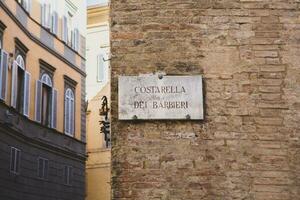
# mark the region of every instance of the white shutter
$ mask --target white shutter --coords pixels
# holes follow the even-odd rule
[[[24,86],[24,99],[23,104],[24,102],[23,107],[23,114],[28,117],[29,117],[29,113],[30,99],[30,78],[31,76],[29,72],[25,71]]]
[[[41,7],[41,22],[42,26],[46,27],[44,26],[46,26],[46,22],[44,21],[46,21],[45,17],[46,9],[46,4],[42,4]]]
[[[74,99],[71,99],[71,103],[70,101],[71,107],[71,109],[70,116],[71,114],[70,119],[71,119],[70,124],[70,131],[72,135],[73,136],[74,136],[75,124],[75,104]]]
[[[51,128],[56,128],[57,126],[57,93],[58,93],[56,89],[53,88],[52,91],[52,96],[51,100],[52,98],[51,114]]]
[[[51,20],[52,22],[51,13],[51,4],[47,3],[49,4],[46,4],[46,27],[50,29],[51,27]]]
[[[42,4],[42,9],[41,7],[42,14],[41,12],[42,16],[41,14],[42,26],[43,26],[50,29],[51,27],[51,5],[47,3],[43,3],[45,4]]]
[[[66,43],[68,43],[68,31],[67,18],[68,17],[64,16],[62,18],[62,40]]]
[[[104,74],[105,70],[104,69],[104,64],[103,55],[101,54],[97,56],[97,81],[100,82],[104,81]]]
[[[7,86],[7,76],[9,61],[9,55],[6,51],[2,50],[1,49],[0,72],[0,99],[4,101],[6,100]]]
[[[18,83],[18,66],[16,62],[16,61],[13,62],[12,71],[12,84],[11,89],[12,87],[11,92],[11,106],[15,108],[16,108],[17,104],[17,93],[18,93],[17,89]]]
[[[31,9],[31,0],[23,0],[22,3],[23,8],[29,13]]]
[[[79,30],[76,28],[74,31],[74,50],[77,51],[79,50],[79,45],[80,37],[79,39],[80,34],[79,36]]]
[[[58,32],[58,13],[57,12],[53,12],[52,15],[52,22],[51,26],[52,24],[51,31],[52,33],[57,34]]]
[[[39,80],[37,80],[36,83],[36,88],[35,105],[35,119],[37,122],[41,122],[42,102],[42,82]]]
[[[71,43],[70,43],[72,48],[74,49],[75,39],[74,34],[74,30],[71,30]]]
[[[70,108],[69,104],[70,104],[69,98],[66,94],[65,92],[65,120],[64,118],[65,124],[65,132],[66,134],[70,134],[70,124],[69,120],[70,116]]]
[[[29,14],[31,12],[32,4],[32,0],[27,0],[27,10]]]

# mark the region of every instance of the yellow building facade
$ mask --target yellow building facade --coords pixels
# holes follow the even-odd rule
[[[85,199],[85,168],[86,154],[85,149],[86,135],[85,68],[85,20],[79,23],[76,19],[84,19],[86,15],[86,5],[78,0],[51,1],[47,0],[6,0],[0,2],[0,48],[1,52],[0,73],[0,143],[1,177],[0,185],[5,186],[0,188],[0,199],[79,199]]]
[[[101,121],[105,120],[105,117],[100,115],[100,111],[102,107],[103,98],[104,96],[108,98],[108,106],[109,108],[110,90],[109,77],[110,71],[109,67],[110,51],[109,28],[109,3],[98,1],[94,4],[88,5],[87,14],[87,32],[86,45],[87,49],[86,53],[87,57],[87,88],[86,86],[88,103],[87,114],[87,151],[88,157],[86,167],[86,188],[87,193],[86,200],[111,200],[111,188],[110,183],[111,175],[111,158],[110,141],[106,140],[105,136],[101,130]]]
[[[3,35],[3,42],[2,46],[4,51],[11,53],[10,64],[13,65],[13,61],[17,59],[18,55],[23,56],[25,71],[30,73],[29,104],[28,118],[36,122],[36,81],[40,80],[43,72],[48,70],[50,79],[53,84],[53,88],[57,89],[57,113],[64,113],[64,104],[58,102],[64,102],[65,80],[71,80],[74,86],[74,93],[76,101],[75,110],[74,135],[76,139],[81,139],[81,132],[82,124],[75,122],[80,122],[82,113],[81,108],[82,91],[84,86],[82,82],[82,77],[85,77],[84,66],[85,59],[83,56],[84,52],[76,51],[64,43],[60,38],[62,30],[60,28],[57,35],[51,33],[40,24],[41,18],[40,1],[32,1],[32,11],[26,22],[20,22],[19,27],[10,16],[5,14],[5,12],[0,12],[1,21],[5,23],[6,28]],[[12,105],[12,75],[13,71],[9,68],[7,76],[7,89],[5,101],[8,105]],[[64,133],[64,114],[58,114],[56,121],[57,123],[55,129],[60,132]],[[6,1],[6,7],[16,15],[19,9],[22,9],[16,1]],[[25,31],[21,30],[25,28],[27,29]]]

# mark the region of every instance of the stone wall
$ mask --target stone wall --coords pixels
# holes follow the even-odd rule
[[[41,125],[30,120],[11,109],[2,102],[0,102],[0,200],[7,200],[81,200],[85,199],[85,144],[75,139],[55,131],[55,130],[41,126]],[[20,150],[19,174],[15,174],[10,171],[11,167],[11,146]],[[42,178],[38,177],[39,166],[37,161],[40,157],[48,160],[48,165],[46,178]],[[70,184],[65,184],[65,166],[73,167],[70,177]]]
[[[112,161],[112,176],[113,200],[133,199],[138,200],[196,200],[205,199],[210,200],[245,199],[268,200],[300,199],[300,134],[299,129],[300,111],[300,1],[294,0],[164,0],[157,1],[141,0],[121,1],[111,0],[112,76],[112,132],[113,136]],[[148,121],[138,122],[118,120],[118,109],[117,76],[122,75],[137,75],[161,71],[171,74],[187,75],[202,74],[204,78],[205,121]]]

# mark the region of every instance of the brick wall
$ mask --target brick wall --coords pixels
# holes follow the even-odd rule
[[[174,200],[225,199],[290,200],[300,198],[300,134],[299,129],[300,111],[300,0],[178,0],[159,1],[139,0],[121,1],[111,0],[111,10],[112,65],[112,132],[113,136],[112,161],[112,184],[114,200],[136,199],[140,200],[153,199]],[[118,121],[117,88],[117,75],[134,75],[162,71],[168,74],[183,74],[187,75],[202,74],[204,78],[205,114],[205,121],[162,121],[126,122]]]

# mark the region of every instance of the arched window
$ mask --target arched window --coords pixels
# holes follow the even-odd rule
[[[49,86],[50,87],[52,87],[52,81],[49,75],[45,73],[44,73],[41,78],[41,82]]]
[[[29,115],[29,109],[30,101],[29,103],[30,93],[30,74],[25,68],[25,63],[24,59],[22,55],[18,55],[15,60],[12,67],[12,85],[11,90],[12,88],[11,95],[11,105],[18,111],[28,117]]]
[[[37,80],[36,87],[36,121],[40,122],[44,125],[52,128],[56,128],[56,124],[57,118],[56,119],[57,111],[57,90],[53,87],[53,83],[51,78],[48,73],[43,73],[40,79],[41,80]]]
[[[16,59],[16,62],[18,66],[24,70],[25,70],[25,63],[23,57],[20,55],[18,55]]]
[[[65,115],[64,120],[65,128],[65,132],[67,135],[74,136],[74,129],[75,122],[74,124],[75,118],[75,100],[73,91],[69,88],[68,88],[65,93]]]

